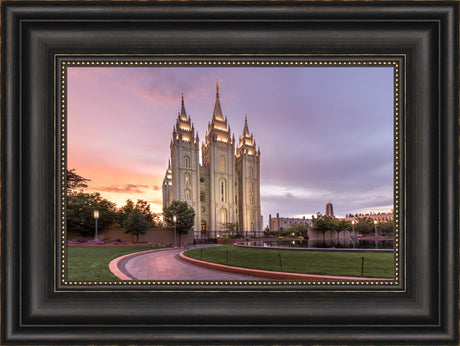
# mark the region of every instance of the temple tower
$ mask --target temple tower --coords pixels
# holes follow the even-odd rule
[[[181,110],[177,117],[176,124],[173,128],[172,138],[170,146],[171,158],[165,176],[163,184],[163,198],[164,206],[168,206],[172,200],[186,201],[195,211],[195,230],[201,218],[199,204],[200,169],[199,160],[199,138],[197,132],[195,136],[194,126],[190,118],[186,113],[183,95],[181,101]]]
[[[219,95],[219,87],[216,83],[216,98],[211,122],[208,125],[205,141],[202,146],[202,162],[203,166],[202,175],[202,193],[201,197],[204,203],[204,211],[202,217],[201,228],[207,230],[207,237],[215,237],[221,232],[225,230],[225,223],[237,223],[237,210],[235,202],[237,176],[235,170],[235,156],[234,135],[232,138],[230,127],[227,122],[227,118],[223,116]]]
[[[239,139],[239,143],[236,152],[236,168],[238,176],[238,194],[239,220],[239,227],[245,234],[254,235],[259,235],[262,231],[263,220],[261,215],[260,198],[260,148],[256,150],[256,143],[252,135],[249,131],[246,115],[243,133]]]

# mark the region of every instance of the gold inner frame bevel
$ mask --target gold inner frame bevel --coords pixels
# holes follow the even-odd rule
[[[400,245],[401,236],[405,240],[405,234],[401,234],[399,227],[400,215],[400,151],[405,149],[400,147],[401,79],[402,74],[405,89],[405,72],[401,73],[401,58],[405,62],[405,55],[374,56],[370,55],[336,55],[316,57],[309,55],[304,56],[256,57],[240,59],[230,58],[216,60],[208,58],[195,58],[171,57],[108,55],[89,56],[79,55],[67,55],[63,56],[55,56],[55,95],[57,102],[56,124],[60,124],[57,133],[59,164],[58,170],[61,183],[57,188],[60,192],[61,201],[66,201],[66,188],[64,183],[66,178],[66,157],[67,95],[67,67],[182,67],[186,66],[201,67],[252,67],[256,66],[301,67],[393,67],[394,83],[394,100],[393,104],[394,114],[394,195],[394,221],[395,225],[394,240],[394,278],[386,281],[372,280],[334,280],[303,280],[217,281],[189,280],[173,281],[159,280],[67,281],[66,276],[67,265],[66,260],[67,241],[66,222],[66,204],[62,202],[58,210],[60,223],[58,235],[59,241],[54,253],[55,263],[54,270],[59,269],[54,276],[63,286],[91,288],[91,286],[104,286],[108,288],[116,286],[123,286],[133,288],[147,287],[159,289],[164,288],[204,286],[210,289],[220,287],[231,289],[236,288],[279,287],[302,288],[302,286],[313,287],[327,286],[325,290],[340,286],[344,286],[352,288],[387,288],[391,286],[399,286],[401,282],[401,274],[405,278],[405,266],[403,275],[400,270],[401,266]]]

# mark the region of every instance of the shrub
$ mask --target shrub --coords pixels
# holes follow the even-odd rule
[[[245,239],[247,241],[251,241],[251,239],[248,235]]]
[[[231,239],[230,237],[223,237],[221,238],[223,243],[226,244],[230,243]]]

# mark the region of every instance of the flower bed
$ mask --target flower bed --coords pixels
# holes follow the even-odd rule
[[[161,243],[159,244],[150,242],[146,243],[145,242],[141,243],[136,243],[125,241],[115,241],[111,242],[97,241],[69,241],[68,240],[67,245],[72,246],[153,246],[168,247],[172,247],[175,245],[172,243]]]

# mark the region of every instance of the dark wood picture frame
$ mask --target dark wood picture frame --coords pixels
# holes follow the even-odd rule
[[[2,6],[2,97],[1,142],[2,215],[1,344],[382,344],[458,344],[458,314],[459,146],[458,57],[459,3],[455,1],[435,2],[251,2],[39,2],[3,1]],[[398,183],[395,187],[395,196],[401,208],[397,222],[404,237],[402,280],[394,290],[371,286],[350,288],[338,285],[259,287],[186,286],[165,285],[157,287],[108,287],[104,285],[61,287],[56,273],[59,245],[58,236],[65,196],[61,195],[60,144],[56,140],[59,109],[56,100],[56,57],[61,55],[102,56],[157,56],[163,58],[239,58],[292,59],[306,57],[398,56],[404,64],[404,99],[400,106],[400,147],[395,148],[395,160],[399,161]]]

